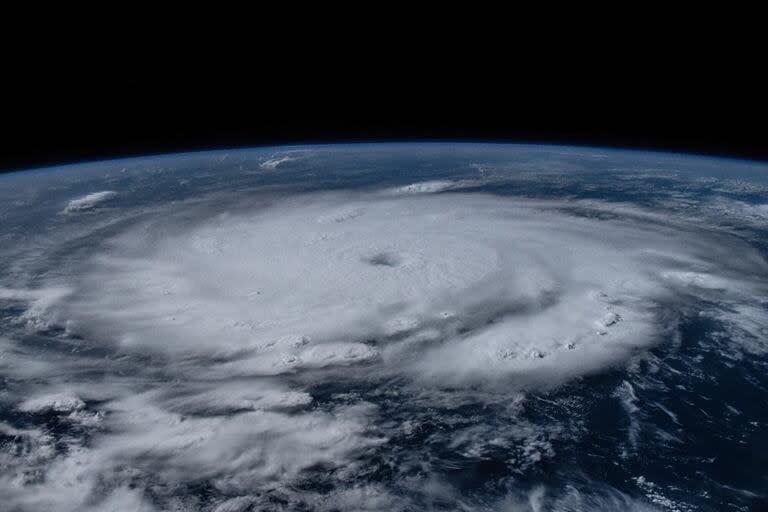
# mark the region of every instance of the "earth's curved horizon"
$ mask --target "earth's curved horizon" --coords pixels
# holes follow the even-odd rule
[[[768,164],[691,155],[585,147],[483,143],[377,143],[270,147],[138,157],[0,174],[0,495],[9,511],[72,510],[245,512],[260,510],[672,511],[763,510],[768,500]]]

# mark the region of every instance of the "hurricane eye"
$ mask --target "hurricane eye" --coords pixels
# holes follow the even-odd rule
[[[371,256],[363,258],[363,261],[368,264],[374,266],[381,266],[394,268],[400,266],[401,262],[401,258],[397,254],[388,252],[380,252]]]

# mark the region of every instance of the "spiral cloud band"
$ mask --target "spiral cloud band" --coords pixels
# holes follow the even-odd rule
[[[374,195],[361,200],[332,195],[306,196],[256,212],[217,216],[180,229],[161,221],[136,227],[114,240],[109,250],[95,257],[58,314],[73,332],[81,329],[128,352],[159,353],[175,358],[199,358],[204,368],[189,367],[198,376],[273,376],[313,369],[366,365],[365,373],[402,374],[442,386],[477,382],[490,385],[511,379],[545,384],[598,369],[658,340],[665,326],[663,302],[684,287],[705,288],[708,280],[725,289],[749,288],[750,261],[758,271],[762,261],[746,247],[724,251],[701,233],[647,219],[633,223],[631,213],[614,220],[598,220],[588,215],[607,207],[584,204],[585,216],[568,215],[563,204],[504,199],[470,193],[394,197]]]

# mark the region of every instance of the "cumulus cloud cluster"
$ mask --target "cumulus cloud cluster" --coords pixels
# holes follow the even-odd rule
[[[32,414],[54,413],[70,424],[94,429],[90,442],[72,441],[65,453],[56,453],[44,431],[15,432],[28,446],[24,461],[6,458],[0,489],[20,511],[39,508],[147,510],[178,499],[192,486],[205,484],[224,497],[217,510],[246,510],[263,502],[267,493],[296,493],[308,472],[319,471],[347,484],[344,493],[312,502],[315,508],[396,509],[400,498],[378,488],[362,487],[353,480],[371,455],[385,449],[393,432],[381,428],[376,405],[364,400],[317,401],[312,390],[342,382],[402,382],[419,390],[520,390],[548,388],[625,361],[633,354],[661,342],[677,326],[667,304],[692,297],[718,296],[744,305],[758,300],[765,288],[753,276],[766,274],[766,263],[747,244],[655,214],[615,205],[524,200],[450,191],[460,187],[447,182],[431,182],[365,195],[326,193],[287,198],[269,207],[208,216],[188,223],[171,216],[141,220],[109,240],[82,266],[46,291],[0,290],[0,297],[27,303],[26,327],[60,325],[65,331],[61,343],[83,354],[60,355],[62,362],[53,373],[48,365],[29,366],[24,400],[10,399],[9,407]],[[7,339],[3,341],[17,362],[33,361],[26,349]],[[531,432],[531,452],[541,459],[550,450]],[[67,209],[75,212],[112,196],[90,197]],[[30,466],[46,476],[29,480]]]

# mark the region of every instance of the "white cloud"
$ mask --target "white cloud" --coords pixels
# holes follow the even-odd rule
[[[437,181],[432,181],[416,183],[392,189],[389,193],[398,194],[424,194],[442,192],[456,187],[457,186],[456,182],[444,180],[435,180]]]
[[[266,160],[260,164],[260,168],[267,170],[273,170],[285,163],[296,160],[296,157],[286,156],[277,156]]]
[[[76,213],[92,209],[101,204],[115,197],[117,193],[113,191],[101,191],[86,195],[86,196],[76,199],[70,201],[62,213]]]
[[[23,322],[26,326],[32,329],[44,329],[50,326],[51,319],[50,312],[51,306],[57,304],[71,292],[69,288],[62,286],[53,286],[31,290],[7,288],[0,286],[0,300],[16,301],[25,302],[27,306],[24,312],[18,320]]]
[[[77,396],[69,393],[54,393],[56,394],[39,396],[28,399],[23,402],[18,406],[19,410],[27,412],[41,412],[49,410],[56,412],[72,412],[80,410],[85,407],[85,403]]]
[[[419,182],[403,186],[388,189],[383,193],[386,195],[408,195],[431,194],[477,187],[493,183],[493,180],[487,179],[463,179],[461,180],[438,180]]]

